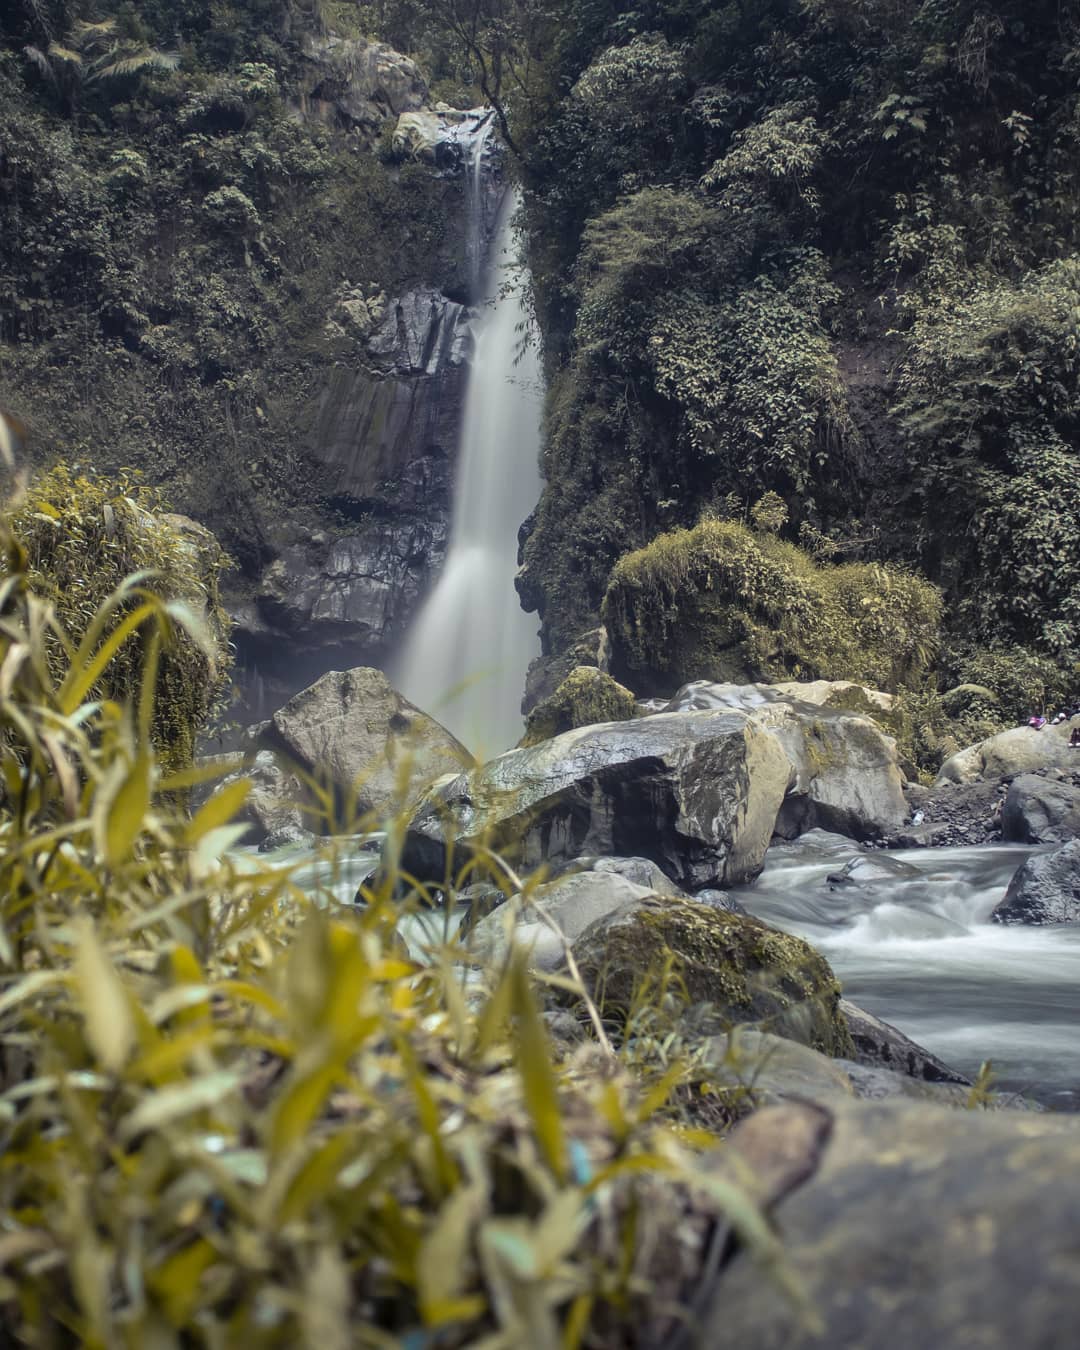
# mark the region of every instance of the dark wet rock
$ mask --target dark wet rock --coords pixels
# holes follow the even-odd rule
[[[317,836],[311,831],[293,824],[288,824],[271,831],[259,842],[259,852],[264,854],[286,848],[311,848],[317,843]]]
[[[743,905],[733,896],[729,892],[714,888],[705,888],[694,893],[693,898],[696,902],[738,914],[746,914],[747,912]]]
[[[380,671],[363,667],[345,672],[330,672],[293,698],[274,714],[266,737],[276,750],[300,769],[332,788],[340,808],[357,819],[370,815],[379,819],[407,807],[410,800],[439,776],[471,762],[469,752],[445,729],[398,694]],[[353,820],[337,821],[337,828],[355,827]]]
[[[1011,882],[1004,898],[992,911],[991,918],[994,923],[1037,925],[1063,923],[1080,923],[1080,840],[1074,840],[1050,852],[1029,857],[1018,870]]]
[[[1070,1118],[1012,1112],[959,1112],[912,1101],[847,1102],[836,1099],[824,1107],[790,1103],[756,1113],[737,1127],[713,1165],[734,1175],[749,1166],[783,1240],[784,1267],[800,1284],[821,1325],[813,1326],[803,1309],[776,1294],[772,1273],[746,1253],[737,1253],[716,1280],[703,1318],[704,1344],[724,1350],[816,1350],[823,1345],[865,1350],[929,1347],[940,1350],[1072,1349],[1080,1288],[1080,1130]],[[795,1182],[776,1187],[778,1171]]]
[[[919,870],[911,864],[892,857],[884,852],[853,857],[839,870],[826,876],[827,885],[838,887],[856,886],[871,889],[920,876]]]
[[[606,1015],[623,1015],[633,1007],[642,982],[670,971],[677,979],[676,989],[688,1006],[707,1005],[718,1024],[754,1023],[786,1038],[799,1041],[832,1056],[852,1054],[852,1044],[845,1020],[839,1010],[840,988],[826,960],[804,940],[771,928],[758,919],[690,901],[646,895],[633,898],[594,921],[575,938],[572,949],[583,978]]]
[[[854,1058],[861,1064],[897,1072],[912,1078],[932,1082],[970,1085],[970,1079],[909,1038],[901,1031],[846,999],[841,999],[840,1009],[846,1019],[856,1051]]]
[[[1080,835],[1080,789],[1070,781],[1035,775],[1024,774],[1014,779],[1008,789],[1002,812],[1002,837],[1007,841],[1033,844],[1068,841]]]
[[[508,752],[475,771],[442,784],[428,796],[410,822],[402,856],[406,869],[422,879],[445,876],[445,847],[466,858],[480,842],[508,856],[524,870],[589,855],[643,856],[654,862],[678,885],[688,888],[737,882],[760,871],[778,810],[791,779],[791,767],[776,737],[740,713],[705,713],[663,715],[571,731],[535,747]]]
[[[862,1100],[878,1101],[898,1098],[936,1103],[957,1110],[971,1110],[971,1086],[958,1082],[943,1082],[911,1077],[905,1073],[856,1061],[836,1060],[836,1065],[844,1071],[851,1083],[856,1097]],[[1038,1103],[1011,1092],[990,1092],[981,1095],[979,1110],[1015,1110],[1041,1112],[1044,1108]]]

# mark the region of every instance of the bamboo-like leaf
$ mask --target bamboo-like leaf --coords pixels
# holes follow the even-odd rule
[[[65,813],[68,820],[74,820],[78,817],[79,799],[79,786],[77,773],[57,738],[48,732],[42,732],[41,741],[51,761],[58,780],[60,784]]]
[[[486,1209],[486,1198],[482,1189],[475,1186],[464,1186],[451,1193],[443,1205],[433,1225],[421,1244],[417,1266],[421,1312],[427,1325],[436,1326],[449,1319],[447,1304],[452,1308],[464,1293],[472,1274],[470,1252],[473,1228]]]
[[[149,1276],[148,1284],[163,1304],[166,1315],[175,1326],[183,1327],[197,1307],[201,1277],[217,1258],[215,1248],[201,1236],[171,1256]]]
[[[252,780],[244,778],[225,785],[212,795],[191,820],[186,832],[189,843],[196,844],[212,831],[233,821],[251,791]]]
[[[338,1064],[332,1062],[320,1064],[310,1071],[296,1076],[278,1103],[271,1128],[270,1149],[273,1155],[280,1157],[293,1147],[304,1135],[324,1105],[331,1091],[341,1079],[342,1071]]]
[[[303,1344],[321,1350],[349,1350],[353,1343],[350,1312],[351,1294],[348,1269],[337,1247],[325,1244],[318,1248],[304,1280],[301,1320]]]
[[[241,1074],[233,1071],[219,1070],[195,1079],[161,1089],[146,1097],[121,1121],[118,1133],[121,1141],[126,1142],[147,1131],[160,1128],[195,1112],[216,1106],[238,1091],[243,1081]]]
[[[129,995],[100,942],[92,925],[88,922],[81,925],[73,967],[73,978],[82,1009],[87,1040],[99,1064],[108,1071],[115,1073],[123,1068],[135,1043],[136,1033]]]
[[[75,710],[94,686],[126,640],[150,618],[160,611],[160,602],[156,600],[141,603],[132,613],[126,615],[94,654],[84,653],[81,646],[70,671],[61,688],[59,697],[62,710],[70,715]]]
[[[523,957],[517,954],[512,963],[512,1001],[516,1022],[516,1061],[522,1082],[524,1098],[540,1148],[550,1168],[561,1181],[566,1177],[566,1147],[555,1073],[551,1063],[548,1039],[534,999]]]
[[[93,822],[96,846],[109,867],[114,868],[126,862],[145,825],[151,798],[151,778],[153,763],[151,756],[142,750],[129,767],[119,762],[110,778],[99,790],[94,805]]]

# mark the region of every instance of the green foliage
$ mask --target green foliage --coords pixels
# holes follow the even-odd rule
[[[752,1200],[702,1169],[693,1149],[712,1140],[665,1124],[661,1114],[683,1078],[677,1066],[639,1086],[602,1045],[554,1061],[534,991],[519,959],[463,982],[468,952],[447,935],[426,942],[423,964],[402,952],[393,872],[355,908],[334,902],[339,856],[328,851],[313,899],[296,885],[296,867],[228,853],[241,830],[230,823],[251,784],[242,779],[217,790],[191,818],[177,805],[176,790],[200,776],[162,774],[151,741],[156,661],[173,625],[190,615],[131,578],[108,598],[84,634],[66,634],[32,585],[21,543],[2,526],[7,567],[0,632],[0,1155],[0,1206],[6,1217],[0,1253],[0,1314],[9,1339],[54,1345],[173,1344],[386,1344],[437,1336],[441,1345],[631,1347],[698,1283],[709,1231],[723,1216],[750,1250],[775,1265],[779,1244]],[[137,631],[149,638],[133,705],[86,698]],[[50,636],[65,656],[55,673],[50,664]]]
[[[707,520],[695,528],[661,534],[646,547],[622,558],[613,570],[602,613],[613,642],[613,664],[638,687],[665,693],[692,679],[746,681],[788,679],[850,679],[886,690],[923,683],[936,653],[942,610],[940,592],[913,574],[877,564],[818,565],[798,549],[770,534],[755,534],[737,522]]]
[[[228,673],[228,620],[218,600],[218,578],[227,560],[212,535],[192,522],[164,513],[158,494],[142,484],[123,480],[115,484],[59,466],[32,480],[11,520],[26,552],[27,583],[52,605],[58,625],[67,633],[81,634],[89,629],[96,614],[129,574],[138,574],[162,601],[186,606],[199,620],[199,642],[183,624],[166,631],[157,666],[156,707],[152,728],[159,757],[169,770],[191,766],[195,739],[223,689]],[[145,658],[144,643],[132,639],[112,660],[98,692],[121,703],[137,689]],[[55,678],[69,655],[61,641],[49,641],[49,653]],[[123,616],[145,600],[141,593],[133,590],[130,601],[116,612]]]

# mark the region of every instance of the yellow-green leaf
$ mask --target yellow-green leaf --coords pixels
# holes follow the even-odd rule
[[[512,965],[512,1004],[516,1018],[517,1049],[516,1056],[517,1066],[522,1080],[524,1100],[541,1150],[549,1166],[561,1181],[566,1175],[566,1147],[555,1073],[550,1058],[549,1042],[535,1002],[523,957],[516,956]]]
[[[225,785],[215,792],[196,814],[187,827],[187,840],[193,844],[197,843],[212,831],[231,822],[244,803],[252,787],[251,779],[243,778]]]
[[[110,1072],[118,1072],[127,1061],[136,1039],[136,1030],[129,996],[90,923],[82,924],[77,944],[73,970],[73,977],[83,1012],[86,1038],[99,1064]]]
[[[130,766],[119,763],[113,774],[99,789],[95,803],[93,820],[96,846],[110,868],[118,867],[127,860],[144,826],[150,802],[152,761],[148,754],[141,752]]]

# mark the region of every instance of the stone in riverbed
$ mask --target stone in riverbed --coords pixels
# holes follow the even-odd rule
[[[902,1032],[846,999],[841,999],[840,1009],[847,1022],[856,1050],[855,1058],[860,1064],[899,1072],[912,1078],[932,1082],[970,1085],[971,1080],[913,1041]]]
[[[1073,840],[1054,851],[1029,857],[1014,875],[1004,898],[993,910],[991,918],[994,923],[1035,925],[1065,923],[1080,923],[1080,840]]]
[[[1063,842],[1080,836],[1080,789],[1068,782],[1038,775],[1024,774],[1014,779],[1010,785],[1003,806],[1001,820],[1002,838],[1007,841],[1033,844],[1040,843]]]
[[[1038,730],[1025,726],[1012,728],[959,751],[944,762],[938,774],[937,783],[951,782],[966,783],[980,778],[994,780],[1007,779],[1048,769],[1074,770],[1080,767],[1080,752],[1069,747],[1070,723],[1066,722]]]

